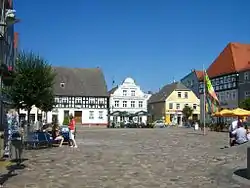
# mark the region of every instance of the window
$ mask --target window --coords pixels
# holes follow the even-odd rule
[[[127,96],[127,90],[123,90],[123,96]]]
[[[188,97],[188,92],[184,92],[186,93],[184,95],[187,100]]]
[[[133,89],[131,92],[131,96],[135,96],[135,91]]]
[[[119,107],[119,101],[115,101],[115,107]]]
[[[196,110],[197,108],[197,104],[193,104],[193,109]]]
[[[169,109],[173,109],[173,103],[169,103]]]
[[[139,108],[142,108],[143,106],[143,101],[139,101]]]
[[[232,94],[232,100],[235,100],[236,98],[236,92],[233,91]]]
[[[64,110],[64,118],[68,118],[69,116],[69,110]]]
[[[131,101],[131,108],[134,108],[135,106],[135,101]]]
[[[245,80],[249,80],[249,73],[247,72],[244,73],[244,78]]]
[[[178,92],[178,98],[181,98],[181,92]]]
[[[99,111],[99,119],[103,119],[103,111]]]
[[[81,104],[82,102],[82,98],[80,97],[76,97],[75,100],[76,105],[77,104]]]
[[[250,97],[250,91],[246,91],[245,94],[245,98],[246,98]]]
[[[185,103],[185,107],[188,107],[190,105],[186,104]]]
[[[89,119],[94,119],[94,111],[89,111]]]
[[[177,103],[176,105],[176,109],[180,109],[180,104]]]
[[[123,107],[126,108],[127,106],[127,101],[123,101]]]

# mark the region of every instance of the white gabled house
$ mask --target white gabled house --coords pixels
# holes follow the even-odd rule
[[[109,105],[110,109],[110,120],[114,122],[119,122],[132,120],[136,122],[141,122],[146,123],[147,119],[146,115],[142,116],[126,117],[117,116],[113,116],[112,113],[117,112],[125,112],[129,114],[135,114],[142,111],[143,112],[147,112],[147,102],[151,95],[152,94],[145,93],[142,91],[139,85],[137,85],[133,79],[128,77],[124,80],[122,84],[117,86],[113,88],[109,91],[110,99]]]

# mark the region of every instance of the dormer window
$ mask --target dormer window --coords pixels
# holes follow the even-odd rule
[[[63,81],[61,84],[60,82],[60,87],[63,88],[65,88],[65,83]]]

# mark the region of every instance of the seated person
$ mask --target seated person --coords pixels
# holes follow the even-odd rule
[[[54,125],[53,128],[52,132],[52,136],[53,140],[58,141],[60,141],[59,147],[61,147],[64,141],[64,137],[60,135],[59,126],[58,125]]]
[[[232,145],[239,144],[237,145],[242,144],[248,141],[247,134],[247,130],[244,128],[242,123],[239,123],[238,126],[238,128],[233,131],[232,134],[235,135],[235,140],[234,140]]]

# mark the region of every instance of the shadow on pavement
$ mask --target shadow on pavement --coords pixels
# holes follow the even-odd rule
[[[23,170],[26,166],[22,164],[15,164],[8,166],[5,168],[9,171],[7,173],[3,174],[0,175],[0,187],[3,187],[5,182],[9,180],[11,177],[16,176],[19,174],[15,172],[17,171],[15,170]]]
[[[250,180],[250,177],[247,176],[247,169],[246,168],[244,169],[239,169],[234,172],[234,174],[241,177],[247,179],[245,180]]]
[[[204,133],[202,132],[188,132],[188,134],[193,135],[199,135],[204,136]]]

